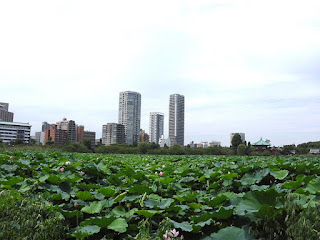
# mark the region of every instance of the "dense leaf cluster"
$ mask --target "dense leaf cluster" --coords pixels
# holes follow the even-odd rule
[[[270,222],[278,220],[280,226],[289,229],[289,225],[283,224],[282,220],[287,208],[286,201],[288,194],[292,196],[295,212],[300,213],[318,204],[320,192],[320,166],[318,157],[260,157],[238,156],[197,156],[117,155],[46,152],[4,152],[0,153],[0,188],[31,195],[40,195],[47,200],[46,210],[62,215],[67,229],[67,237],[77,239],[118,239],[161,239],[165,231],[176,229],[187,239],[250,239],[256,237],[265,237],[272,226]],[[307,215],[299,215],[297,221],[301,218],[307,219]]]

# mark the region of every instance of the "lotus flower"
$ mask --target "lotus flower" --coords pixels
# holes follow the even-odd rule
[[[64,172],[65,169],[63,167],[59,169],[61,170],[59,171]]]
[[[161,176],[164,174],[162,171],[158,174]]]
[[[169,236],[173,237],[177,237],[179,235],[179,231],[176,231],[176,229],[171,230],[168,234],[169,234]]]
[[[167,166],[163,165],[162,164],[162,168],[165,168]]]
[[[71,163],[72,162],[69,161],[65,162],[65,165],[70,165]]]
[[[10,156],[10,160],[14,159],[13,158],[13,156]]]

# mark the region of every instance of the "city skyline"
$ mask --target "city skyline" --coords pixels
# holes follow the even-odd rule
[[[97,132],[97,137],[101,138],[101,125],[118,122],[118,93],[128,89],[142,94],[141,115],[141,129],[149,130],[149,112],[163,112],[165,117],[164,134],[168,138],[168,95],[179,92],[186,97],[185,122],[185,143],[217,140],[224,146],[229,146],[231,132],[245,132],[247,141],[254,142],[261,138],[270,140],[272,145],[279,146],[319,140],[320,98],[319,64],[320,56],[320,1],[253,1],[245,0],[240,2],[215,0],[183,1],[165,1],[158,2],[144,1],[126,2],[86,1],[58,1],[51,2],[31,0],[27,2],[19,1],[4,1],[0,2],[0,29],[3,36],[0,40],[0,62],[1,102],[8,102],[16,122],[29,122],[32,126],[32,135],[41,130],[41,123],[45,121],[52,123],[65,117],[72,119],[89,130]]]

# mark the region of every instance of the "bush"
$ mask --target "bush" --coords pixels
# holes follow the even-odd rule
[[[54,239],[65,239],[65,230],[63,226],[64,217],[59,212],[51,212],[50,214],[44,201],[41,197],[32,195],[30,196],[23,196],[18,192],[5,190],[0,192],[0,239],[4,240],[15,239],[23,240]]]

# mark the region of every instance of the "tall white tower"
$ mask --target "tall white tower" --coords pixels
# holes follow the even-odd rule
[[[177,94],[172,94],[171,96],[170,94],[169,113],[169,133],[170,145],[178,144],[182,146],[184,146],[184,124],[185,104],[185,99],[183,95]]]

